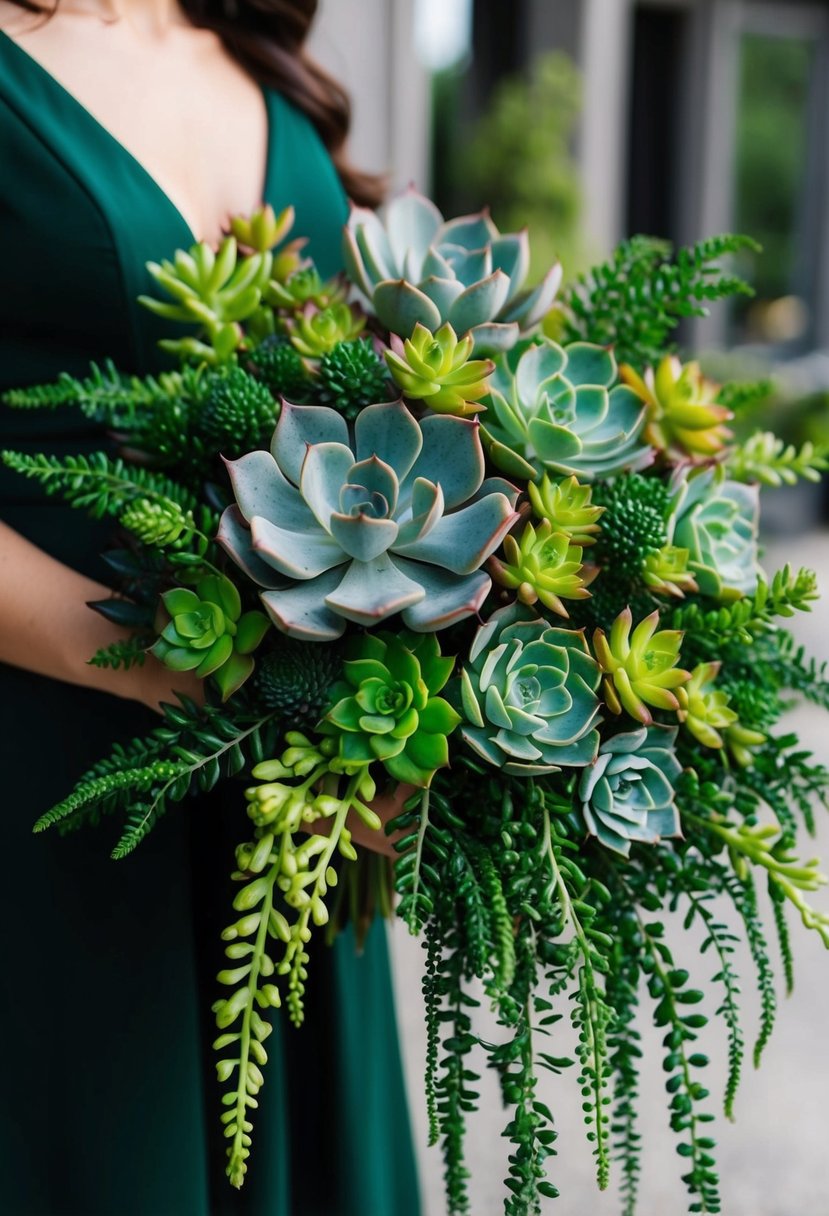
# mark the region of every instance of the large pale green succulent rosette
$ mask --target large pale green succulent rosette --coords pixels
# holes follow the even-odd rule
[[[382,219],[372,210],[353,206],[344,235],[344,259],[348,274],[384,326],[403,339],[409,338],[418,323],[433,333],[448,322],[459,336],[471,331],[476,351],[505,351],[514,345],[520,334],[533,328],[552,306],[563,273],[557,263],[535,289],[523,289],[529,268],[528,233],[500,234],[487,212],[446,221],[436,206],[412,188],[390,201]]]
[[[553,627],[524,605],[514,604],[495,612],[488,622],[478,630],[461,673],[461,705],[466,722],[460,731],[464,740],[482,759],[512,775],[530,776],[593,763],[599,747],[597,688],[601,677],[582,633]]]
[[[404,634],[367,634],[352,640],[344,667],[344,678],[331,689],[332,704],[321,727],[322,733],[337,738],[340,758],[349,766],[367,765],[379,760],[394,780],[423,787],[428,786],[437,770],[449,764],[448,737],[462,719],[448,702],[438,695],[452,674],[455,659],[441,655],[435,634]]]
[[[688,474],[686,470],[679,470],[673,481],[673,512],[669,525],[671,543],[690,552],[688,565],[702,594],[724,601],[733,600],[754,592],[762,573],[758,560],[759,487],[729,480],[719,466]]]
[[[679,815],[675,802],[675,783],[682,769],[673,750],[678,729],[652,726],[616,735],[603,743],[595,763],[583,772],[577,793],[587,828],[606,847],[627,857],[633,842],[655,844],[668,837],[681,835]]]
[[[499,468],[511,476],[536,480],[545,472],[576,477],[583,482],[610,478],[625,471],[640,470],[652,462],[655,452],[641,439],[645,421],[645,406],[628,387],[619,384],[616,363],[609,349],[581,342],[562,347],[548,338],[526,345],[500,361],[491,379],[484,437],[490,457]]]
[[[217,538],[234,561],[265,589],[260,598],[274,623],[286,634],[309,641],[330,641],[342,636],[348,622],[370,627],[400,612],[407,627],[416,632],[433,632],[477,612],[490,589],[491,579],[480,568],[518,518],[513,508],[518,491],[502,479],[484,480],[484,460],[476,422],[437,414],[418,422],[401,401],[372,405],[360,412],[350,436],[347,421],[333,409],[284,404],[270,452],[256,451],[227,464],[237,502],[224,513]]]

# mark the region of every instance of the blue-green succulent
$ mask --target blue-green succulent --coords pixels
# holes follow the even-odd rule
[[[673,513],[669,522],[670,543],[689,552],[688,566],[702,594],[724,601],[732,600],[755,591],[762,573],[758,560],[759,487],[728,480],[720,466],[707,468],[689,474],[681,469],[673,480]]]
[[[491,586],[490,577],[480,568],[516,521],[516,488],[499,478],[484,481],[484,458],[476,421],[434,414],[419,422],[401,401],[371,405],[359,413],[351,435],[345,418],[332,409],[284,403],[270,451],[255,451],[227,464],[237,502],[224,512],[218,538],[232,559],[264,588],[261,599],[274,624],[286,634],[307,640],[330,641],[342,635],[348,621],[370,627],[399,612],[406,626],[416,632],[433,632],[478,611]]]
[[[588,765],[595,759],[599,746],[597,689],[601,675],[582,633],[553,627],[522,604],[513,604],[497,611],[477,632],[461,675],[461,708],[466,721],[460,730],[465,741],[482,759],[508,773],[521,776],[553,772],[563,767]]]
[[[484,438],[493,462],[508,475],[535,480],[545,472],[577,477],[581,482],[610,478],[625,471],[640,470],[652,462],[655,452],[641,439],[645,423],[645,406],[628,387],[618,383],[617,367],[611,351],[582,341],[563,347],[548,338],[518,348],[500,363],[491,379]]]
[[[529,266],[528,233],[500,234],[487,212],[446,221],[435,205],[412,188],[390,201],[382,220],[371,210],[353,206],[344,237],[344,259],[349,275],[384,326],[403,339],[410,338],[418,323],[433,333],[448,322],[459,336],[471,332],[477,353],[510,349],[522,333],[534,327],[551,307],[561,280],[562,270],[557,263],[535,289],[523,289]]]
[[[663,838],[681,835],[679,815],[675,802],[675,783],[682,769],[674,750],[677,728],[651,726],[616,735],[603,743],[595,763],[584,771],[579,782],[578,794],[588,831],[607,847],[627,857],[633,842],[656,844]]]

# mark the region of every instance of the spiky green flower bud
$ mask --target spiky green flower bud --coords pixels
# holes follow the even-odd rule
[[[260,660],[255,679],[256,690],[265,706],[281,714],[287,722],[315,724],[329,700],[330,689],[342,674],[342,655],[337,647],[329,645],[310,645],[282,637],[276,649],[270,652]]]
[[[722,731],[737,722],[738,715],[729,707],[730,697],[726,691],[714,687],[722,663],[715,661],[698,664],[686,685],[676,691],[680,706],[678,717],[703,746],[718,749],[724,746]]]
[[[252,373],[265,384],[274,397],[285,397],[294,402],[301,402],[305,400],[310,390],[310,378],[300,355],[291,343],[283,337],[273,336],[267,338],[248,355],[247,362]]]
[[[562,599],[579,600],[588,598],[590,594],[587,588],[598,572],[598,568],[582,565],[583,548],[571,544],[569,537],[565,533],[554,532],[549,520],[543,520],[537,529],[529,522],[526,526],[519,542],[511,535],[506,537],[503,543],[505,561],[492,556],[489,560],[488,567],[495,581],[517,592],[517,599],[522,603],[531,606],[539,601],[549,609],[566,618],[569,614],[563,603]]]
[[[584,547],[594,544],[601,527],[598,521],[606,509],[592,504],[593,486],[580,484],[575,474],[562,480],[553,480],[545,473],[540,483],[530,482],[527,488],[534,512],[539,519],[547,519],[552,525],[554,531],[569,535],[572,544]]]
[[[488,391],[487,379],[496,365],[489,359],[471,359],[475,339],[467,333],[460,341],[448,321],[433,334],[423,324],[417,324],[411,337],[403,341],[396,334],[391,335],[392,348],[384,356],[394,380],[407,397],[424,401],[435,412],[465,417],[482,410],[481,399]]]
[[[322,356],[319,365],[319,386],[318,395],[321,403],[333,406],[350,421],[354,420],[359,412],[368,405],[390,399],[393,395],[386,368],[369,338],[359,338],[352,341],[340,342]]]
[[[242,614],[239,592],[232,582],[223,575],[212,575],[200,580],[195,589],[175,588],[163,594],[161,599],[169,620],[150,651],[173,671],[194,671],[201,679],[213,675],[225,701],[238,689],[254,670],[253,654],[270,625],[264,613],[253,611]]]
[[[633,473],[596,486],[593,497],[596,503],[605,506],[600,535],[597,542],[597,562],[608,565],[622,565],[636,569],[641,568],[647,555],[662,548],[669,540],[667,520],[669,513],[669,492],[661,478]]]
[[[675,691],[690,679],[690,673],[677,667],[680,657],[681,631],[658,629],[659,613],[654,612],[642,620],[631,633],[632,615],[630,608],[626,608],[617,617],[608,636],[601,627],[594,632],[594,652],[604,676],[604,692],[607,705],[611,712],[618,714],[624,709],[644,725],[650,725],[653,719],[648,706],[670,711],[677,711],[681,705]]]
[[[680,598],[684,598],[685,593],[699,590],[692,573],[688,569],[690,551],[673,545],[666,545],[646,556],[642,569],[642,577],[646,586],[657,594],[667,594]]]
[[[240,367],[231,367],[227,371],[215,374],[209,383],[205,400],[200,417],[200,428],[205,439],[215,453],[232,460],[268,444],[279,416],[280,408],[265,385]]]

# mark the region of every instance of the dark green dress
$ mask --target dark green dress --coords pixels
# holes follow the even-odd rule
[[[330,951],[319,944],[312,954],[308,1023],[298,1032],[277,1020],[246,1187],[239,1195],[226,1183],[210,1042],[214,1034],[209,1011],[221,958],[218,932],[230,914],[231,845],[246,834],[245,818],[235,798],[209,799],[174,808],[129,861],[109,861],[112,833],[106,826],[64,838],[31,836],[31,825],[109,745],[153,726],[152,715],[126,702],[0,666],[0,759],[2,763],[2,960],[0,964],[0,1211],[11,1216],[311,1216],[413,1216],[419,1209],[383,927],[375,924],[361,958],[347,936]],[[114,358],[123,369],[143,373],[159,368],[160,324],[134,301],[151,287],[144,264],[192,243],[193,236],[178,210],[138,162],[69,93],[7,36],[0,35],[0,388],[48,380],[62,370],[84,373],[90,359]],[[297,225],[324,274],[336,270],[346,202],[330,161],[309,121],[278,94],[267,92],[270,133],[266,198],[276,209],[295,204]],[[0,517],[61,561],[106,581],[96,555],[103,530],[6,471],[0,474]],[[93,450],[103,439],[69,411],[17,413],[0,406],[0,447],[66,453]]]

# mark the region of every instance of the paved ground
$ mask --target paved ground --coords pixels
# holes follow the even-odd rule
[[[829,998],[829,958],[817,938],[792,921],[796,963],[796,991],[782,1006],[778,1026],[759,1073],[747,1064],[737,1102],[736,1124],[717,1124],[724,1216],[829,1216],[829,1188],[825,1182],[829,1144],[829,1036],[826,1029]],[[423,1183],[425,1216],[444,1216],[440,1153],[426,1148],[421,1076],[424,1048],[420,991],[421,951],[399,924],[393,931],[399,1014]],[[658,1035],[641,1025],[648,1064],[643,1071],[641,1104],[645,1170],[639,1212],[644,1216],[683,1216],[688,1207],[680,1176],[683,1165],[667,1127]],[[556,1114],[559,1155],[550,1168],[563,1197],[547,1205],[552,1216],[610,1216],[620,1211],[615,1190],[599,1195],[592,1180],[592,1163],[581,1125],[579,1099],[571,1076],[558,1080],[544,1075],[541,1093]],[[471,1123],[469,1158],[475,1180],[471,1216],[500,1216],[506,1144],[499,1137],[505,1120],[495,1085],[485,1088],[481,1110]],[[793,627],[814,654],[829,658],[829,531],[771,543],[764,564],[771,572],[786,561],[819,569],[825,600],[812,615],[798,618]],[[829,717],[802,706],[792,712],[791,725],[816,752],[829,759]],[[699,957],[679,926],[672,934],[672,945],[703,987],[717,969],[707,956]],[[718,1092],[724,1073],[724,1028],[715,1023],[705,1046],[712,1059],[709,1075],[712,1091]],[[756,1027],[757,1008],[750,967],[742,966],[746,1035]],[[816,850],[829,862],[829,815],[820,820]],[[814,897],[814,904],[829,909],[829,887]]]

